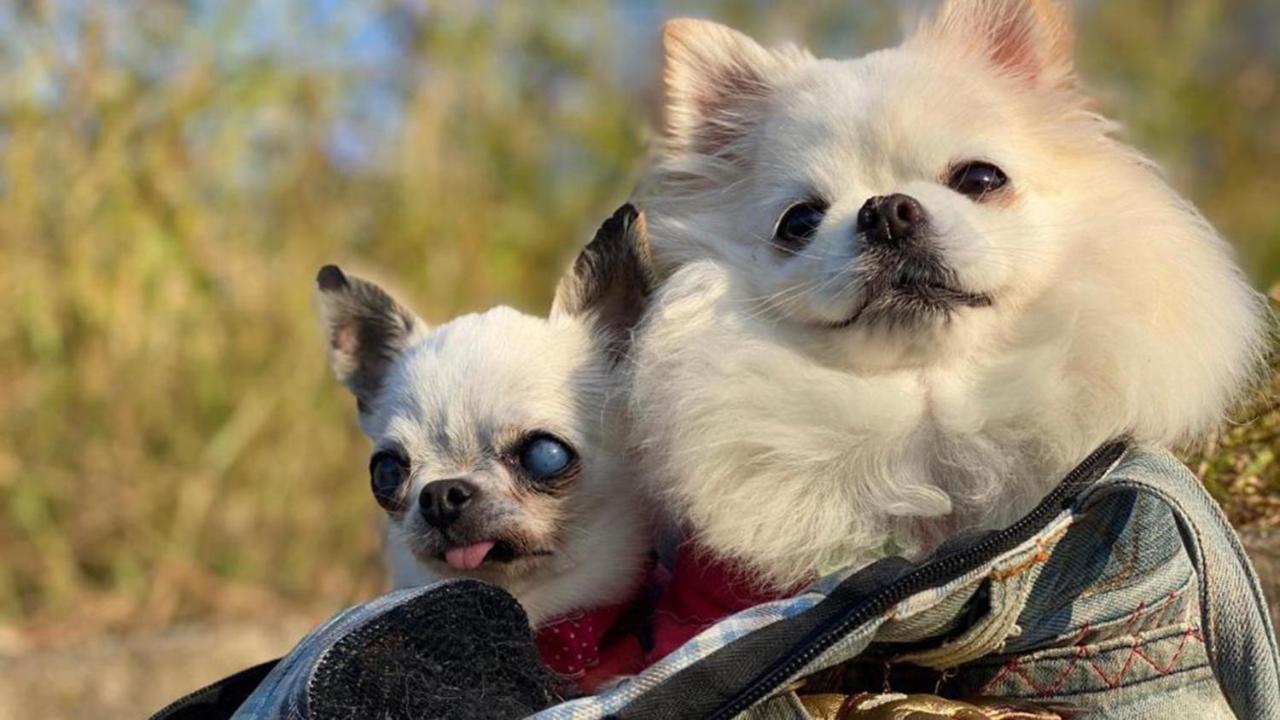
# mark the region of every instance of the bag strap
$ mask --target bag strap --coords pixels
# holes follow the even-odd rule
[[[1083,509],[1118,493],[1133,493],[1153,497],[1168,507],[1175,517],[1184,546],[1198,574],[1201,621],[1206,650],[1217,679],[1234,713],[1240,718],[1280,720],[1280,657],[1266,599],[1242,544],[1219,507],[1188,469],[1167,453],[1140,452],[1126,459],[1126,470],[1106,474],[1080,496],[1077,506]]]

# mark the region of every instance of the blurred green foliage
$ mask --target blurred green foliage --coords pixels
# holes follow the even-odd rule
[[[0,426],[0,621],[64,619],[103,623],[161,622],[282,602],[331,608],[379,588],[377,512],[367,493],[366,444],[355,429],[350,401],[329,377],[311,299],[313,271],[325,262],[339,261],[391,282],[430,321],[502,301],[541,312],[560,268],[593,226],[628,195],[653,127],[658,24],[665,15],[698,14],[722,19],[767,39],[799,38],[825,54],[847,55],[892,42],[900,32],[897,2],[775,5],[745,0],[672,3],[369,3],[264,0],[223,3],[21,3],[0,16]],[[1104,103],[1238,245],[1259,285],[1280,281],[1280,103],[1277,12],[1267,0],[1231,1],[1080,3],[1082,65]],[[1242,476],[1264,458],[1252,449],[1238,465]],[[1275,450],[1275,433],[1250,445]]]

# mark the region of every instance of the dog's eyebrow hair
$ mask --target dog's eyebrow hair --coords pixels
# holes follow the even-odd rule
[[[409,456],[404,446],[398,441],[380,442],[376,442],[370,456],[383,452],[392,453],[408,460]]]
[[[451,436],[446,426],[441,423],[429,428],[432,442],[439,448],[450,448],[454,446]]]

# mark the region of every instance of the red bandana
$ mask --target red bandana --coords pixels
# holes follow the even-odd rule
[[[660,599],[653,618],[653,647],[649,653],[646,665],[656,662],[714,623],[730,615],[762,603],[783,598],[786,594],[754,586],[745,579],[742,569],[731,561],[717,558],[689,541],[679,545],[672,580]]]
[[[551,621],[537,629],[535,640],[543,663],[558,675],[573,682],[585,692],[593,692],[602,684],[612,679],[638,673],[644,668],[644,652],[638,637],[632,634],[619,634],[605,638],[630,608],[630,602],[584,612],[576,612]]]
[[[788,595],[753,586],[734,562],[716,558],[691,542],[678,547],[673,573],[665,574],[660,567],[649,569],[645,585],[624,603],[582,612],[575,612],[552,620],[537,629],[535,639],[541,659],[547,667],[585,692],[591,694],[613,679],[636,674],[662,658],[711,625],[734,613]],[[644,609],[639,601],[646,595],[660,589],[661,595],[651,619],[653,647],[646,653],[636,633],[619,631],[618,625]]]

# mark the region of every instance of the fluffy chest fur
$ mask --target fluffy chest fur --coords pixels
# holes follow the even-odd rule
[[[888,553],[919,555],[960,531],[1004,526],[1026,512],[1085,452],[1136,425],[1132,413],[1119,412],[1114,362],[1064,341],[1062,332],[1016,332],[971,355],[957,355],[949,363],[888,371],[861,371],[851,358],[833,355],[826,346],[769,319],[735,286],[730,272],[715,262],[703,261],[683,267],[665,286],[640,338],[634,378],[638,439],[664,502],[705,545],[744,564],[776,587],[789,587],[825,570],[866,564]]]

